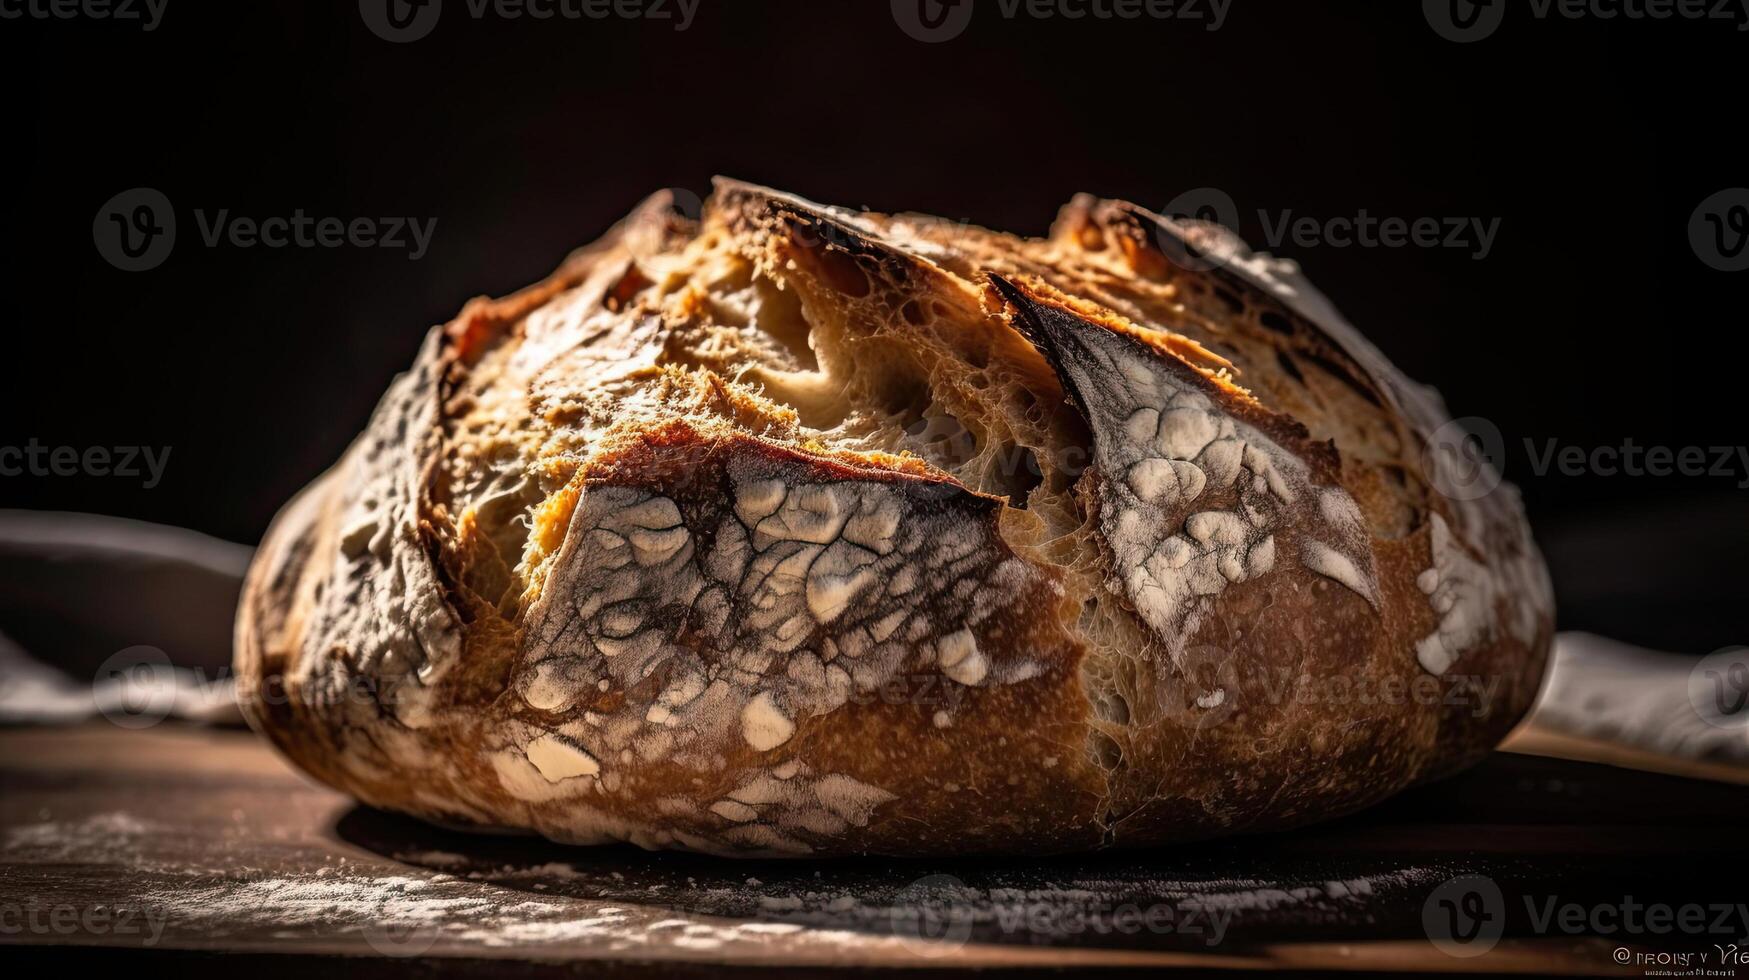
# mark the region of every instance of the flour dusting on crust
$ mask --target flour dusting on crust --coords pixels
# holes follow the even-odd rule
[[[1442,460],[1423,451],[1445,414],[1432,394],[1406,381],[1287,265],[1205,227],[1176,222],[1121,202],[1076,198],[1044,239],[1023,239],[937,219],[826,208],[770,189],[723,180],[698,220],[655,198],[545,281],[504,300],[477,300],[430,336],[345,459],[283,512],[260,550],[237,622],[239,690],[252,721],[308,771],[370,803],[457,827],[532,830],[557,840],[749,855],[1045,853],[1277,829],[1351,810],[1481,757],[1534,696],[1553,626],[1548,581],[1511,488],[1467,502],[1439,495]],[[1462,713],[1437,703],[1331,704],[1305,696],[1340,680],[1384,688],[1431,676],[1442,685],[1488,675],[1490,704]]]

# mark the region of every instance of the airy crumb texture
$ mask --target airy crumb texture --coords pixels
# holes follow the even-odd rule
[[[532,830],[563,841],[762,855],[1055,852],[1281,828],[1344,813],[1476,761],[1520,718],[1537,689],[1553,626],[1549,584],[1512,488],[1442,495],[1459,481],[1429,442],[1446,417],[1434,394],[1405,380],[1284,262],[1250,252],[1218,227],[1173,222],[1125,203],[1077,197],[1044,240],[1027,240],[932,218],[847,211],[724,180],[696,222],[656,197],[541,284],[502,300],[479,299],[434,331],[345,458],[282,513],[255,562],[238,622],[238,670],[250,719],[308,772],[371,803],[449,825]]]

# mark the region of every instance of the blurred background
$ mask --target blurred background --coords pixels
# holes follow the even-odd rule
[[[1507,478],[1520,486],[1554,572],[1563,626],[1699,655],[1746,638],[1743,561],[1749,546],[1749,459],[1738,353],[1748,275],[1691,233],[1712,207],[1721,243],[1740,245],[1749,210],[1718,193],[1749,184],[1732,136],[1741,125],[1741,34],[1732,22],[1537,18],[1515,4],[1487,38],[1458,43],[1431,3],[1196,0],[1168,19],[1035,17],[995,0],[964,10],[888,0],[649,0],[638,17],[531,17],[521,7],[395,6],[411,28],[349,0],[203,4],[174,0],[154,23],[28,16],[0,21],[0,75],[8,95],[3,310],[8,342],[0,404],[0,447],[151,447],[162,469],[137,475],[0,475],[0,506],[141,518],[253,545],[279,506],[339,455],[426,332],[476,294],[502,294],[538,278],[657,188],[706,193],[712,174],[734,175],[835,204],[928,212],[1027,234],[1044,234],[1057,208],[1078,190],[1163,208],[1188,189],[1217,188],[1235,201],[1238,229],[1253,245],[1291,257],[1408,375],[1439,387],[1455,416],[1481,417],[1501,432]],[[203,222],[294,216],[412,222],[430,230],[426,245],[275,248],[203,241]],[[124,272],[99,252],[108,202],[133,188],[154,188],[175,208],[175,247],[151,270]],[[1440,246],[1344,247],[1327,228],[1363,216],[1439,222]],[[1704,449],[1706,474],[1606,475],[1594,461],[1629,446]],[[12,580],[0,627],[32,650],[51,642],[42,583]],[[1276,243],[1271,229],[1305,216],[1326,232]],[[1587,461],[1565,473],[1542,458],[1577,447]],[[1450,226],[1469,230],[1455,248],[1442,244]]]

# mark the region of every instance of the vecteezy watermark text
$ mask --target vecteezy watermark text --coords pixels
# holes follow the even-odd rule
[[[1504,22],[1508,8],[1528,14],[1536,20],[1663,21],[1675,20],[1714,21],[1733,24],[1737,31],[1749,30],[1749,0],[1423,0],[1423,12],[1432,29],[1445,39],[1460,43],[1480,41],[1494,34]]]
[[[477,21],[489,18],[504,20],[569,21],[619,19],[671,23],[676,33],[689,29],[696,17],[701,0],[464,0],[466,16]],[[380,38],[395,43],[409,43],[426,37],[435,29],[444,9],[443,0],[359,0],[360,15],[368,29]]]
[[[82,476],[142,479],[143,489],[153,489],[160,483],[173,447],[129,446],[96,446],[81,448],[69,446],[46,446],[33,436],[24,446],[0,446],[0,477],[67,477]]]
[[[1410,705],[1483,719],[1503,705],[1504,676],[1449,673],[1439,676],[1423,673],[1374,676],[1346,672],[1311,674],[1300,671],[1297,659],[1265,654],[1242,642],[1236,649],[1206,645],[1188,646],[1177,659],[1182,683],[1162,700],[1163,715],[1178,725],[1205,730],[1224,723],[1237,713],[1272,714],[1294,705],[1369,709]]]
[[[426,254],[438,220],[396,217],[343,219],[333,217],[313,218],[297,208],[290,217],[273,216],[265,218],[233,217],[227,208],[212,214],[198,208],[195,212],[201,237],[207,247],[216,247],[222,242],[238,248],[266,247],[271,248],[335,248],[345,246],[409,251],[408,259],[416,261]]]
[[[0,0],[0,20],[81,20],[108,21],[137,24],[142,32],[152,32],[161,22],[169,0]]]
[[[70,937],[75,935],[140,937],[139,945],[147,947],[157,945],[170,918],[167,910],[126,905],[93,904],[89,905],[63,904],[40,905],[6,902],[0,904],[0,937],[21,935]]]
[[[1594,475],[1598,476],[1659,477],[1675,476],[1742,477],[1735,482],[1738,489],[1749,489],[1749,446],[1641,446],[1628,437],[1620,446],[1563,446],[1552,437],[1539,444],[1529,438],[1524,441],[1534,474],[1541,476],[1554,471],[1566,476]]]
[[[1749,489],[1749,446],[1711,445],[1643,445],[1628,436],[1618,445],[1565,445],[1555,438],[1537,439],[1528,437],[1523,440],[1524,453],[1534,476],[1654,477],[1725,478],[1733,481],[1737,489]],[[1448,421],[1431,434],[1425,451],[1426,467],[1439,491],[1450,499],[1476,500],[1494,491],[1506,477],[1505,440],[1499,428],[1489,419],[1471,416]]]
[[[1306,249],[1319,247],[1380,249],[1415,248],[1438,248],[1468,250],[1472,259],[1482,261],[1492,252],[1501,224],[1501,217],[1457,216],[1383,216],[1361,207],[1353,215],[1311,216],[1288,208],[1279,210],[1258,209],[1256,213],[1268,250],[1279,250],[1286,246]],[[1166,216],[1189,218],[1220,224],[1237,234],[1242,213],[1232,197],[1219,188],[1201,187],[1179,194],[1160,211]],[[1176,243],[1161,243],[1169,256],[1177,253]]]
[[[407,252],[410,262],[426,256],[439,219],[404,217],[317,217],[297,208],[291,214],[256,217],[233,215],[229,208],[212,211],[195,208],[194,215],[199,238],[206,248],[225,246],[242,249],[327,248],[347,247]],[[114,267],[129,272],[147,271],[161,265],[169,256],[177,240],[177,214],[168,197],[153,188],[135,188],[115,195],[100,208],[93,222],[93,240],[99,254]]]
[[[1201,24],[1206,31],[1218,31],[1226,21],[1233,0],[986,0],[981,9],[995,9],[1004,20],[1029,19],[1047,21],[1111,21],[1170,20]],[[890,0],[893,18],[905,34],[919,41],[934,43],[949,41],[964,33],[973,19],[974,0]]]
[[[1173,935],[1196,937],[1209,947],[1221,944],[1237,912],[1234,906],[1220,902],[1200,903],[1192,897],[1178,902],[1127,902],[1090,894],[1078,894],[1070,901],[1033,900],[1012,890],[975,888],[953,875],[937,874],[918,879],[895,894],[890,914],[892,934],[913,954],[928,958],[944,956],[964,946],[978,930],[1035,940],[1094,935]]]
[[[1523,917],[1513,915],[1517,903],[1508,902],[1498,882],[1484,875],[1471,874],[1450,878],[1431,891],[1423,905],[1423,928],[1431,943],[1449,955],[1466,958],[1484,955],[1500,941],[1510,918],[1537,935],[1594,935],[1632,939],[1685,936],[1708,943],[1711,947],[1687,956],[1692,965],[1740,965],[1745,961],[1736,941],[1718,945],[1718,941],[1749,936],[1749,904],[1730,902],[1693,902],[1678,904],[1642,901],[1626,894],[1618,901],[1578,902],[1555,895],[1521,895]],[[1615,962],[1632,962],[1631,950],[1616,950]]]

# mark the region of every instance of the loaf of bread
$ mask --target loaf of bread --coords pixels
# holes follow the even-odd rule
[[[1158,843],[1288,827],[1349,812],[1476,762],[1521,718],[1537,690],[1554,625],[1548,578],[1512,487],[1457,493],[1434,434],[1447,420],[1435,394],[1406,380],[1283,261],[1250,252],[1219,226],[1170,220],[1123,202],[1076,198],[1044,239],[1024,239],[938,219],[827,208],[757,186],[721,180],[696,221],[659,195],[543,282],[503,300],[478,299],[430,335],[343,459],[284,509],[255,559],[236,626],[239,688],[250,721],[303,769],[363,802],[452,826],[735,855],[1042,853]]]

